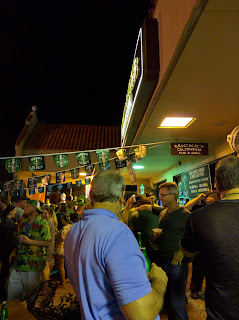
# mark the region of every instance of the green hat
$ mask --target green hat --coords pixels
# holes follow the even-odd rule
[[[28,200],[27,203],[35,207],[36,207],[37,211],[40,213],[42,213],[43,212],[41,208],[39,207],[38,206],[38,201],[36,200]]]
[[[81,205],[84,205],[85,203],[86,197],[83,195],[81,195],[77,197],[77,203]]]

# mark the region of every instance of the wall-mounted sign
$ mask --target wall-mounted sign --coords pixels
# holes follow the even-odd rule
[[[29,158],[29,169],[30,171],[43,170],[45,169],[45,163],[44,156],[36,156]]]
[[[5,160],[5,167],[8,172],[8,173],[12,173],[19,172],[21,168],[21,159],[15,158],[12,158]]]
[[[35,188],[31,188],[30,190],[29,188],[29,195],[34,195],[35,193]]]
[[[23,182],[24,184],[23,180],[15,180],[14,183],[14,188],[15,190],[19,190],[23,188]]]
[[[65,182],[65,171],[61,171],[63,172],[57,172],[56,175],[56,183],[61,183]]]
[[[207,163],[207,165],[200,167],[188,172],[182,173],[181,177],[182,185],[183,196],[186,198],[194,198],[199,195],[199,194],[204,193],[211,189],[211,182],[210,175],[209,166]]]
[[[67,166],[68,164],[68,154],[60,154],[58,155],[53,155],[53,159],[56,166],[60,168],[63,168]]]
[[[93,163],[92,165],[89,165],[85,166],[85,171],[88,177],[89,176],[94,175],[95,171],[95,167]]]
[[[116,169],[118,169],[123,168],[127,166],[126,161],[126,160],[121,161],[117,158],[115,158],[115,163]]]
[[[72,187],[72,182],[70,182],[66,183],[66,185],[67,189],[71,189]]]
[[[12,189],[12,183],[10,182],[6,182],[4,185],[4,191],[6,192],[10,192]]]
[[[79,177],[80,169],[79,168],[75,168],[70,170],[72,180],[73,179],[78,179]]]
[[[41,177],[41,182],[45,187],[45,185],[49,185],[51,180],[51,174],[48,174]]]
[[[38,193],[44,193],[44,187],[39,187],[38,189]]]
[[[37,187],[38,177],[30,177],[32,178],[28,178],[28,183],[27,188],[31,189]]]
[[[83,166],[91,164],[91,162],[90,153],[88,152],[79,152],[81,153],[76,153],[76,157],[77,161],[80,166]]]
[[[159,52],[158,29],[158,24],[156,19],[152,19],[146,18],[141,29],[140,29],[138,37],[128,86],[121,127],[121,132],[122,146],[125,145],[127,139],[127,145],[131,143],[148,105],[158,81],[159,73]],[[128,132],[130,126],[130,135]]]
[[[208,155],[208,144],[206,143],[171,143],[171,155]]]

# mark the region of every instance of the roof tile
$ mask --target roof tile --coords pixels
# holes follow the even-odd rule
[[[36,149],[49,150],[81,151],[86,150],[91,150],[108,148],[119,147],[121,139],[120,130],[120,126],[100,126],[86,125],[64,124],[54,124],[38,123],[35,129],[25,145],[24,150]]]

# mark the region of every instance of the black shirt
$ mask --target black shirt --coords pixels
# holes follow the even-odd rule
[[[179,250],[179,241],[182,236],[184,232],[185,225],[187,220],[191,213],[184,207],[180,207],[180,208],[170,213],[166,212],[162,219],[160,217],[159,228],[163,229],[163,233],[160,238],[159,245],[159,259],[160,263],[169,262],[167,261],[172,261],[175,252]]]
[[[17,243],[17,228],[15,224],[12,219],[8,218],[4,218],[6,219],[2,219],[0,223],[0,259],[2,259],[9,256],[15,247]]]
[[[208,319],[219,320],[239,320],[239,200],[222,200],[209,205],[192,213],[186,224],[185,233],[181,241],[182,247],[187,251],[193,253],[199,251],[205,267],[206,285],[206,291],[205,300]]]

